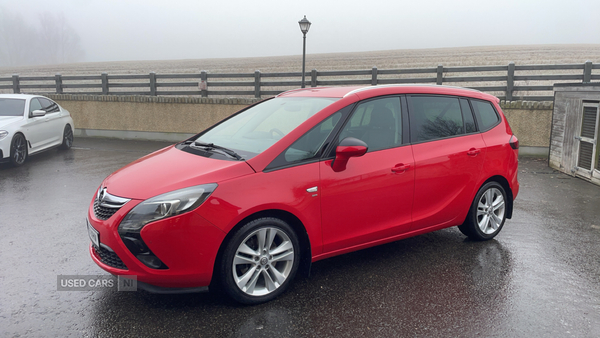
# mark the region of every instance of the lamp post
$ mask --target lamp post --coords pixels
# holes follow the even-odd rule
[[[301,88],[305,88],[305,70],[306,38],[306,34],[311,26],[311,22],[307,20],[306,15],[305,15],[303,19],[298,22],[301,30],[303,34],[303,50],[302,71],[302,77]]]

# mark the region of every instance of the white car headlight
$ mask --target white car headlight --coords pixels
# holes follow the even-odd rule
[[[119,225],[119,233],[124,234],[130,232],[139,232],[143,226],[151,222],[162,219],[181,214],[194,209],[201,205],[217,187],[217,183],[208,184],[190,187],[163,194],[149,199],[135,206],[127,215]]]
[[[9,134],[8,131],[2,130],[0,130],[0,140],[4,139]]]

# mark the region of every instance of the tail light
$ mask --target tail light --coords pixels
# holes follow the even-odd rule
[[[509,141],[511,148],[516,150],[519,149],[519,142],[516,136],[512,135]]]

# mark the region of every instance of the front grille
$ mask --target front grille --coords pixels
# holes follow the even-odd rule
[[[99,189],[93,205],[94,209],[94,213],[97,218],[101,220],[106,220],[116,213],[119,209],[129,201],[129,199],[124,198],[112,195],[108,193],[106,188]]]
[[[121,208],[112,208],[101,206],[97,198],[94,202],[94,213],[96,217],[97,218],[101,220],[106,220],[109,218]]]
[[[128,270],[126,266],[114,251],[107,246],[102,243],[100,248],[93,246],[94,251],[99,257],[101,262],[112,267],[119,269]]]

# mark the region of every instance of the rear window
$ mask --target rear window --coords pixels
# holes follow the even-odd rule
[[[0,116],[23,116],[24,113],[25,101],[24,99],[8,99],[0,98]]]
[[[497,125],[500,120],[498,114],[491,103],[487,101],[471,100],[479,126],[479,130],[483,132],[488,130]]]

